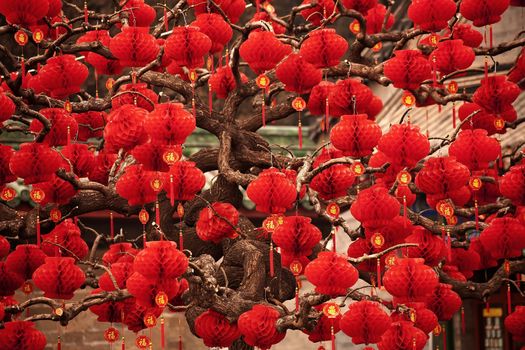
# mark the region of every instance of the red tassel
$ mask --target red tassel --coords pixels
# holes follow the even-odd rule
[[[466,329],[465,312],[463,305],[461,308],[461,326],[462,334],[466,334]]]
[[[486,312],[490,312],[490,304],[488,300],[486,302],[485,309],[486,307]]]
[[[404,195],[403,198],[403,216],[404,220],[403,223],[403,227],[406,228],[407,209],[407,202],[406,195]]]
[[[295,292],[295,311],[298,312],[299,310],[299,283],[300,283],[297,277],[296,278],[296,284],[297,284]]]
[[[331,340],[332,350],[335,350],[336,348],[335,338],[334,327],[334,320],[335,319],[331,318],[331,326],[330,330],[331,334]]]
[[[174,193],[174,180],[173,175],[170,174],[170,203],[173,208],[175,202]]]
[[[477,197],[476,199],[477,195],[475,194],[474,193],[475,199],[474,198],[475,214],[475,225],[476,231],[479,231],[479,211]]]
[[[181,220],[179,234],[179,247],[182,252],[184,249],[183,235],[182,226],[182,218]]]
[[[507,308],[508,314],[511,314],[512,312],[512,305],[511,288],[509,281],[507,284]]]
[[[449,231],[445,232],[447,233],[447,246],[448,256],[448,260],[450,261],[452,260],[451,253],[451,238],[450,233]]]
[[[484,74],[486,80],[488,77],[488,61],[487,56],[485,56],[484,65]]]
[[[376,258],[377,264],[377,285],[378,289],[381,289],[382,285],[381,282],[381,262],[379,257],[377,260]]]
[[[212,99],[213,95],[210,82],[209,84],[208,82],[208,100],[209,114],[211,117],[212,111],[212,105],[213,101]]]
[[[71,141],[71,135],[70,126],[67,126],[67,134],[66,145],[69,145]]]
[[[125,339],[126,338],[122,337],[122,341],[121,350],[125,350],[126,346],[125,345]]]
[[[334,252],[336,252],[336,232],[337,230],[334,226],[332,229],[332,241],[333,245],[332,250]]]
[[[262,105],[261,109],[262,119],[262,123],[263,127],[266,126],[266,115],[265,111],[266,107],[265,104],[265,100],[266,92],[265,94],[266,89],[263,89],[262,96]]]
[[[58,336],[57,343],[57,350],[61,350],[61,338],[62,337]]]
[[[260,9],[260,0],[256,0],[256,13],[259,13]]]
[[[37,205],[37,209],[36,226],[37,244],[37,245],[40,249],[41,243],[41,236],[40,223],[39,208]]]
[[[160,333],[161,339],[161,349],[164,350],[165,348],[165,321],[163,317],[161,319]]]
[[[87,25],[88,22],[88,12],[87,1],[84,1],[84,20]]]
[[[160,208],[158,200],[158,195],[157,198],[155,202],[155,221],[160,228]],[[162,235],[161,238],[162,240]]]
[[[269,262],[270,276],[273,277],[274,277],[274,254],[273,241],[270,241],[269,256]]]
[[[112,240],[114,237],[114,225],[113,214],[114,213],[110,212],[110,236]]]
[[[456,115],[455,102],[453,102],[452,111],[453,128],[456,129]]]
[[[442,332],[443,346],[443,350],[447,350],[447,343],[446,328],[446,324],[443,324],[442,327]]]
[[[328,97],[325,101],[325,131],[328,132],[329,130],[329,102]]]
[[[489,25],[489,30],[490,44],[490,48],[493,48],[493,29],[492,25]]]
[[[301,113],[299,112],[298,130],[298,137],[299,149],[303,149],[302,148],[303,139],[302,130]]]
[[[178,350],[183,350],[183,344],[181,335],[179,335],[179,346]]]
[[[143,225],[143,246],[145,249],[147,241],[147,237],[145,227],[145,225]]]

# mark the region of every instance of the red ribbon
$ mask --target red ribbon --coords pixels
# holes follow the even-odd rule
[[[270,241],[269,256],[269,262],[270,276],[273,277],[274,277],[274,254],[273,243],[274,242]]]

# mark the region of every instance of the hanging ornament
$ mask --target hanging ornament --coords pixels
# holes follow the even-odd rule
[[[296,282],[295,297],[295,309],[297,313],[299,310],[299,294],[301,286],[302,285],[299,278],[303,271],[303,266],[300,261],[296,260],[294,260],[290,265],[290,270],[293,274],[295,278]]]
[[[323,314],[330,319],[330,328],[331,342],[332,350],[336,349],[335,337],[334,326],[334,321],[340,314],[340,309],[337,303],[326,303],[323,308]]]
[[[459,86],[457,82],[456,81],[452,81],[447,84],[447,92],[450,94],[455,94],[458,92],[459,88]],[[452,113],[453,127],[455,130],[456,126],[456,107],[455,100],[452,105]]]
[[[340,208],[337,203],[333,202],[327,205],[326,209],[326,213],[336,221],[339,216],[340,212]],[[337,226],[332,226],[331,232],[332,238],[332,251],[335,252],[337,251],[336,246],[336,240]]]
[[[16,192],[13,188],[9,187],[4,187],[6,188],[3,188],[0,194],[0,197],[2,200],[7,202],[13,200],[16,196]]]
[[[306,108],[306,104],[305,100],[301,97],[296,97],[292,102],[292,108],[298,112],[298,135],[299,149],[302,149],[303,137],[302,133],[302,129],[301,112]]]
[[[137,337],[135,342],[137,347],[141,349],[147,349],[150,347],[151,343],[151,339],[148,337],[144,335],[141,335]]]
[[[182,230],[183,225],[182,221],[185,213],[184,206],[179,202],[177,206],[177,214],[179,218],[179,247],[180,251],[183,251],[184,249],[184,243],[183,245],[184,240],[183,233],[183,228]]]
[[[107,342],[111,344],[115,343],[120,337],[120,333],[119,332],[116,328],[112,327],[108,327],[104,332],[104,338],[106,341]]]
[[[39,204],[44,200],[45,196],[45,192],[39,188],[35,188],[30,191],[30,196],[31,200],[37,204],[37,211],[36,224],[37,246],[40,247],[41,245],[41,241],[40,222],[40,213],[39,215],[40,206]]]
[[[259,88],[261,88],[262,92],[262,104],[261,109],[262,119],[262,123],[263,127],[266,126],[266,120],[265,113],[266,105],[265,107],[266,94],[269,90],[269,88],[271,81],[266,75],[262,74],[256,78],[256,83]]]
[[[271,237],[273,233],[279,226],[283,224],[284,220],[284,216],[273,215],[263,220],[263,228],[268,234],[270,239],[269,250],[269,275],[273,278],[275,274],[274,269],[274,249],[273,240]]]
[[[472,191],[473,191],[474,195],[475,218],[475,220],[476,230],[479,231],[479,212],[477,195],[482,186],[482,180],[478,177],[475,176],[470,178],[469,182],[469,186]]]

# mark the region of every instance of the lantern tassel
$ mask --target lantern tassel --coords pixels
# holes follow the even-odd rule
[[[299,149],[302,149],[303,138],[302,131],[301,112],[300,111],[299,113],[298,130],[298,137]]]
[[[325,101],[325,114],[324,127],[324,131],[328,132],[329,130],[329,104],[328,97]]]
[[[112,240],[114,237],[114,225],[113,214],[114,213],[110,212],[110,236]]]
[[[489,25],[489,31],[490,45],[491,50],[493,47],[493,29],[492,25]]]
[[[88,21],[88,12],[87,1],[85,0],[84,3],[84,21],[87,25]]]
[[[183,346],[182,337],[183,336],[179,335],[179,343],[178,350],[183,350]]]
[[[170,174],[170,203],[173,208],[175,202],[174,193],[174,179],[172,174]]]
[[[274,254],[273,241],[270,241],[269,256],[269,262],[270,276],[273,277],[274,277]]]
[[[260,0],[256,0],[256,13],[259,13],[260,9]]]
[[[511,289],[510,282],[507,282],[507,308],[508,314],[511,314],[512,312],[512,302]]]
[[[159,227],[160,229],[160,208],[158,198],[158,194],[155,203],[155,221]],[[162,234],[161,236],[161,241],[162,239]]]
[[[485,306],[485,310],[486,308],[487,313],[490,312],[490,304],[488,300],[487,299]]]
[[[40,249],[41,243],[41,238],[40,221],[39,211],[39,207],[37,204],[37,209],[36,226],[37,244],[37,245]]]
[[[298,312],[299,310],[299,281],[297,277],[296,278],[296,283],[297,285],[295,291],[295,311]]]
[[[476,231],[479,231],[479,208],[478,204],[477,195],[475,194],[474,204],[475,210],[475,225]]]
[[[336,232],[337,230],[334,226],[332,229],[332,241],[333,245],[332,250],[334,252],[336,252]]]
[[[447,350],[447,343],[446,328],[446,324],[443,324],[442,329],[443,348],[443,350]]]
[[[57,343],[57,350],[61,350],[61,338],[62,337],[58,336]]]
[[[262,89],[262,105],[261,109],[262,121],[262,126],[265,127],[266,125],[266,114],[265,110],[266,108],[265,103],[266,93],[266,89]]]
[[[165,321],[163,317],[161,319],[160,331],[161,341],[161,349],[164,350],[165,348]]]
[[[463,336],[465,333],[466,335],[466,329],[465,312],[463,305],[461,308],[461,328]]]
[[[403,198],[403,217],[404,219],[403,224],[403,228],[406,228],[407,210],[407,202],[406,195],[404,195]]]
[[[125,350],[126,346],[125,345],[125,339],[126,338],[122,337],[122,341],[121,350]]]
[[[212,106],[213,102],[212,97],[213,97],[212,88],[210,83],[208,83],[208,100],[209,114],[211,117],[212,113]]]
[[[378,289],[380,289],[382,288],[381,279],[381,263],[380,258],[378,258],[376,259],[377,269],[377,285]]]
[[[336,350],[335,336],[334,327],[334,320],[335,319],[331,318],[331,325],[330,329],[331,335],[331,342],[332,350]]]
[[[452,117],[453,127],[455,130],[456,126],[456,116],[455,101],[452,106]]]

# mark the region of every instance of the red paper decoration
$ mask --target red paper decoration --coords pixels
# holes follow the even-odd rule
[[[169,241],[155,241],[151,242],[147,242],[146,248],[138,253],[134,261],[134,270],[150,280],[159,281],[174,279],[181,276],[186,270],[188,266],[188,259],[182,252],[177,249],[177,245],[173,242]]]
[[[315,4],[313,7],[305,9],[300,12],[301,16],[307,21],[312,23],[316,26],[320,26],[321,21],[332,15],[335,10],[336,12],[335,4],[333,0],[318,0],[315,2],[312,0],[304,0],[301,5]]]
[[[112,264],[126,262],[133,262],[135,256],[139,251],[133,248],[131,243],[117,243],[109,246],[109,249],[103,254],[102,260],[106,266],[111,266]]]
[[[157,307],[157,297],[160,293],[164,293],[167,297],[166,302],[177,295],[179,284],[176,279],[163,278],[155,280],[150,279],[135,271],[126,281],[126,287],[130,294],[135,297],[136,303],[140,306],[148,308],[153,308]]]
[[[383,277],[383,284],[387,291],[394,296],[396,303],[402,303],[406,301],[424,301],[432,292],[436,287],[439,282],[438,276],[432,268],[424,264],[424,260],[416,258],[405,258],[403,259],[398,259],[395,265],[391,266],[386,272]]]
[[[509,217],[495,218],[486,229],[482,233],[479,239],[485,250],[495,259],[507,259],[521,256],[523,248],[525,250],[525,226],[521,224],[519,220]]]
[[[240,56],[256,74],[260,74],[275,67],[278,63],[292,51],[290,46],[282,43],[277,39],[273,33],[265,31],[258,32],[252,32],[244,43],[242,43],[239,50]]]
[[[405,238],[405,243],[415,243],[419,245],[416,247],[407,247],[407,256],[413,258],[423,258],[426,265],[435,266],[439,264],[447,255],[447,246],[440,237],[436,236],[421,226],[415,226],[412,234]]]
[[[208,347],[227,347],[231,346],[233,342],[241,336],[239,329],[235,323],[230,323],[224,315],[210,309],[198,316],[195,320],[195,333],[203,339],[204,344]]]
[[[512,108],[512,104],[516,99],[520,93],[520,89],[515,83],[508,81],[506,76],[502,75],[490,76],[481,80],[481,84],[472,96],[472,101],[480,106],[485,110],[490,113],[499,115],[507,111]]]
[[[250,23],[258,21],[263,21],[268,22],[271,26],[275,34],[284,34],[286,31],[286,27],[283,26],[277,22],[272,20],[269,14],[265,11],[261,11],[255,13],[252,18],[249,22]],[[264,29],[255,29],[255,31],[261,31]]]
[[[314,86],[321,82],[322,78],[322,71],[310,63],[302,56],[300,54],[292,53],[279,64],[276,69],[276,76],[281,82],[285,84],[285,90],[295,92],[299,94],[308,93],[312,88]]]
[[[369,10],[373,8],[377,3],[377,0],[342,0],[341,2],[345,8],[354,10],[361,13],[362,15],[366,16]]]
[[[199,218],[196,224],[196,232],[200,239],[204,241],[211,241],[215,243],[219,243],[226,238],[236,238],[238,235],[235,229],[239,220],[239,214],[235,207],[229,203],[214,202],[211,207],[206,207],[202,209],[199,215]]]
[[[67,97],[72,94],[80,92],[81,85],[83,84],[87,77],[89,72],[86,66],[76,60],[74,55],[62,55],[54,57],[48,59],[46,65],[43,66],[38,73],[39,81],[44,90],[52,97],[62,99]]]
[[[159,176],[152,172],[145,171],[142,165],[131,165],[126,168],[125,172],[118,180],[116,184],[116,190],[119,195],[120,196],[128,200],[129,206],[142,205],[155,201],[157,197],[157,194],[151,185],[151,181],[159,177]]]
[[[78,125],[78,130],[77,141],[86,141],[90,138],[98,138],[102,137],[103,133],[103,129],[105,125],[105,121],[108,115],[104,112],[88,111],[90,112],[86,112],[77,114],[73,114],[73,116],[76,120]]]
[[[483,35],[479,32],[477,30],[473,29],[471,25],[467,23],[458,23],[454,26],[454,30],[452,34],[452,39],[459,39],[463,40],[463,44],[470,47],[477,47],[482,44],[483,39]]]
[[[111,264],[110,270],[114,278],[117,285],[120,289],[125,289],[127,280],[133,273],[133,269],[132,264],[134,256],[133,256],[130,261],[126,261],[122,260],[118,262]],[[103,290],[108,291],[112,291],[117,290],[107,271],[105,273],[100,276],[99,281],[99,285]],[[138,254],[135,252],[128,251],[127,254]],[[127,255],[128,258],[131,255]]]
[[[346,295],[348,288],[352,287],[356,282],[358,278],[358,271],[341,255],[334,252],[321,252],[316,259],[309,263],[305,270],[305,275],[309,282],[315,285],[316,292],[329,295],[332,297]]]
[[[11,157],[9,165],[11,172],[15,175],[24,179],[24,184],[30,184],[47,181],[51,179],[53,174],[60,166],[62,162],[62,158],[57,152],[46,145],[39,143],[25,143],[20,145],[19,150]]]
[[[70,144],[70,145],[63,147],[61,151],[62,155],[67,159],[72,166],[71,172],[73,172],[80,177],[87,177],[89,173],[95,164],[95,155],[89,150],[88,145],[84,144]]]
[[[7,256],[9,254],[10,248],[10,244],[8,240],[3,236],[0,235],[0,260]]]
[[[147,88],[147,84],[143,83],[133,83],[129,84],[125,84],[120,87],[117,93],[112,100],[112,109],[115,110],[124,105],[133,105],[144,109],[151,113],[156,106],[159,98],[157,94],[152,90]]]
[[[400,211],[400,204],[394,197],[389,195],[388,190],[389,189],[376,185],[367,189],[360,191],[355,202],[351,206],[350,211],[354,218],[361,222],[366,229],[373,230],[386,225],[395,217],[399,215]]]
[[[42,332],[36,329],[33,322],[25,321],[13,321],[4,323],[5,328],[0,330],[0,335],[2,342],[3,349],[8,350],[43,350],[46,345],[46,337]]]
[[[346,114],[366,113],[369,107],[368,107],[374,96],[370,89],[359,81],[351,78],[343,80],[339,80],[330,92],[329,97],[329,101],[330,115],[339,116]]]
[[[16,107],[16,106],[12,100],[8,96],[3,93],[4,92],[2,88],[0,88],[0,123],[7,120],[15,113]]]
[[[454,265],[458,268],[460,273],[467,278],[472,278],[474,274],[473,275],[473,271],[478,269],[480,265],[480,257],[478,253],[473,249],[453,248],[451,251],[451,257],[450,264]]]
[[[69,203],[72,197],[77,194],[77,189],[68,181],[64,180],[54,174],[50,180],[45,182],[37,183],[33,185],[33,189],[40,189],[46,194],[40,203],[40,205],[45,205],[48,203],[53,203],[59,205],[63,205]]]
[[[166,172],[170,169],[164,158],[166,152],[172,152],[173,156],[175,160],[179,160],[181,158],[182,150],[181,146],[169,146],[161,145],[150,143],[146,143],[135,147],[131,153],[138,163],[142,164],[145,171],[155,171]]]
[[[413,326],[411,322],[405,321],[400,321],[398,322],[394,322],[390,327],[383,335],[382,340],[377,345],[379,350],[422,350],[425,346],[427,342],[427,335],[419,329]]]
[[[510,167],[509,171],[499,179],[499,188],[502,195],[512,200],[515,205],[525,205],[525,164],[521,165],[517,165]]]
[[[182,67],[186,66],[189,70],[203,65],[204,61],[204,55],[209,52],[212,46],[212,42],[207,35],[200,31],[199,27],[193,26],[180,26],[174,28],[172,33],[165,43],[165,53],[168,57],[172,58],[174,63]]]
[[[51,146],[63,146],[67,144],[70,139],[74,139],[78,131],[78,126],[77,122],[65,109],[59,108],[46,108],[39,111],[41,114],[48,119],[51,124],[50,130],[45,137],[43,142]],[[33,119],[30,125],[29,130],[38,134],[43,128],[42,123],[37,119]]]
[[[349,308],[341,320],[340,325],[343,332],[352,338],[352,343],[357,344],[371,344],[379,342],[384,332],[390,327],[391,321],[389,316],[383,309],[379,303],[367,300],[363,300],[349,305]]]
[[[363,157],[371,154],[374,148],[377,144],[382,134],[381,129],[377,123],[367,119],[369,117],[365,114],[361,114],[357,115],[343,115],[340,122],[333,127],[330,134],[330,139],[334,147],[344,152],[346,156],[357,157]]]
[[[40,1],[30,0],[24,0],[20,1],[2,1],[0,4],[0,13],[5,16],[8,23],[27,27],[34,24],[48,14],[49,8],[49,1],[47,0]]]
[[[431,66],[430,64],[419,50],[398,50],[394,52],[394,57],[385,62],[384,67],[384,73],[386,77],[390,79],[395,87],[402,89],[417,89],[423,81],[431,78]]]
[[[310,187],[317,192],[322,199],[329,200],[340,197],[345,196],[348,190],[355,180],[355,174],[346,164],[335,164],[322,171],[311,180]],[[324,148],[319,156],[315,160],[313,165],[315,169],[325,162],[331,159],[343,157],[343,152],[334,149]]]
[[[12,174],[9,165],[11,158],[14,154],[14,150],[10,146],[4,145],[0,145],[0,186],[10,182],[14,181],[18,178]]]
[[[446,321],[450,320],[453,316],[460,308],[462,304],[462,300],[456,292],[452,291],[452,286],[447,284],[439,283],[436,287],[432,294],[427,298],[426,303],[428,308],[433,312],[434,312],[440,321]]]
[[[21,275],[11,270],[4,261],[0,261],[0,296],[9,296],[14,295],[15,291],[23,285],[24,281],[24,277]]]
[[[108,117],[108,123],[104,129],[105,149],[111,152],[118,152],[121,148],[128,151],[138,145],[145,143],[147,140],[147,135],[144,126],[144,120],[146,117],[148,112],[144,109],[130,105],[124,105],[119,108],[111,112]]]
[[[131,0],[126,2],[122,9],[128,13],[128,21],[130,26],[139,27],[148,27],[152,24],[155,19],[156,15],[155,9],[144,2],[144,0]]]
[[[172,165],[168,174],[168,178],[164,185],[164,188],[168,197],[174,201],[185,201],[193,199],[196,193],[197,193],[205,186],[205,177],[201,170],[196,167],[195,163],[188,161],[181,161]]]
[[[405,167],[413,167],[418,162],[426,156],[427,156],[430,150],[430,144],[426,136],[421,133],[419,127],[411,124],[396,124],[391,126],[389,131],[380,138],[378,145],[378,149],[386,155],[391,163]]]
[[[209,52],[213,54],[223,51],[224,46],[231,40],[233,33],[231,26],[226,22],[220,14],[212,13],[205,13],[197,15],[196,20],[191,23],[191,26],[195,26],[199,28],[200,32],[208,36],[212,44]]]
[[[89,254],[89,249],[85,241],[81,237],[81,233],[79,227],[70,219],[66,219],[55,227],[50,233],[42,236],[43,242],[41,248],[43,252],[50,256],[55,256],[59,250],[62,256],[84,259]],[[59,249],[63,247],[66,249]],[[57,243],[60,247],[56,245]]]
[[[327,110],[327,100],[332,88],[336,85],[329,81],[322,81],[312,88],[308,99],[307,108],[311,114],[318,116],[326,115]]]
[[[239,331],[243,336],[243,340],[249,345],[259,347],[262,349],[268,349],[273,345],[278,343],[285,338],[286,333],[278,332],[275,326],[277,319],[281,317],[280,313],[272,307],[260,304],[255,304],[251,310],[244,313],[239,316],[237,323]]]
[[[455,141],[449,146],[449,155],[455,157],[460,162],[465,165],[471,170],[482,170],[489,167],[489,162],[495,161],[500,154],[501,148],[498,141],[495,139],[488,137],[487,131],[480,129],[476,129],[474,130],[464,130],[459,133]]]
[[[210,77],[209,82],[212,92],[215,92],[218,98],[225,99],[229,94],[232,91],[237,87],[234,76],[232,70],[230,66],[219,67]],[[246,83],[249,79],[241,72],[241,82]]]
[[[157,104],[154,110],[147,115],[144,123],[144,127],[151,139],[153,143],[158,144],[174,145],[183,144],[188,136],[193,132],[196,126],[196,121],[194,116],[189,112],[185,110],[183,104],[169,102],[167,103]]]
[[[300,50],[300,55],[308,62],[312,64],[317,68],[326,68],[338,65],[341,58],[345,53],[348,48],[348,43],[344,38],[336,33],[335,29],[328,28],[330,29],[321,29],[310,32],[307,39],[302,44]]]
[[[32,278],[36,286],[40,288],[44,292],[44,296],[49,298],[70,300],[73,296],[75,291],[84,283],[85,279],[84,273],[79,267],[74,264],[75,260],[69,257],[49,257],[45,259],[45,263],[35,270]]]
[[[463,70],[469,68],[475,60],[475,54],[472,48],[463,44],[462,40],[445,40],[447,41],[442,41],[437,44],[437,48],[432,52],[429,59],[434,61],[435,67],[443,76],[459,70]]]
[[[149,27],[133,27],[127,26],[122,28],[122,31],[110,40],[109,49],[114,56],[119,59],[121,65],[125,67],[142,67],[156,59],[160,49],[156,41],[155,37],[149,34]]]
[[[97,182],[106,185],[108,184],[108,179],[110,171],[113,165],[117,158],[117,155],[115,154],[108,153],[104,151],[100,151],[95,158],[95,163],[88,176],[89,180]]]
[[[248,198],[256,204],[256,209],[259,211],[270,214],[279,214],[284,213],[287,209],[291,208],[296,198],[296,193],[295,186],[286,176],[286,175],[275,168],[270,168],[262,171],[256,180],[252,181],[248,186],[246,191]]]
[[[443,29],[447,26],[449,20],[453,17],[456,12],[456,5],[453,0],[416,0],[411,3],[408,9],[408,16],[414,23],[414,25],[419,27],[423,30],[428,31],[437,32]]]
[[[119,323],[123,321],[124,302],[107,301],[107,302],[89,307],[89,310],[94,313],[97,317],[97,322],[117,322]],[[97,288],[91,292],[92,295],[101,293],[104,290]],[[126,300],[125,302],[130,302]]]
[[[391,318],[393,322],[408,321],[412,321],[413,325],[421,330],[426,334],[428,334],[434,330],[435,328],[439,326],[438,319],[436,315],[433,312],[426,308],[425,303],[421,302],[414,302],[412,303],[408,303],[405,305],[411,309],[407,312],[409,313],[395,312],[391,313]]]
[[[272,235],[272,239],[276,245],[280,247],[285,254],[290,255],[292,259],[299,259],[304,256],[308,256],[312,254],[312,250],[315,245],[319,243],[322,237],[321,231],[311,223],[311,218],[296,215],[296,216],[285,217],[283,223],[276,228]]]
[[[519,342],[525,342],[525,306],[516,306],[515,311],[506,317],[504,323],[505,327],[509,333],[511,333],[514,341]]]
[[[473,21],[474,26],[481,27],[487,25],[496,23],[501,20],[501,15],[506,11],[510,4],[510,0],[500,0],[496,1],[486,0],[466,0],[461,3],[459,10],[461,14],[467,19]]]
[[[383,22],[385,25],[385,30],[389,30],[393,25],[396,18],[390,13],[385,23],[385,17],[387,13],[386,7],[382,4],[377,4],[369,10],[365,17],[366,21],[366,34],[373,34],[382,32],[383,28]]]
[[[481,110],[468,121],[462,124],[462,130],[475,129],[486,129],[489,136],[497,133],[501,134],[505,133],[505,122],[514,122],[517,118],[517,114],[514,108],[510,108],[504,112],[498,115],[488,113],[475,103],[468,103],[468,102],[461,105],[458,110],[458,118],[462,121],[475,112]],[[496,128],[496,123],[497,119],[503,122],[503,128]]]
[[[124,316],[124,324],[127,325],[129,330],[133,332],[137,332],[148,327],[144,323],[144,319],[146,315],[151,315],[155,317],[159,317],[162,313],[163,309],[158,307],[150,308],[144,307],[134,302],[125,303]]]
[[[82,52],[86,58],[86,62],[93,66],[99,75],[113,75],[120,74],[123,68],[119,60],[109,59],[101,55],[94,52]],[[109,31],[105,30],[96,30],[88,32],[82,36],[77,39],[77,43],[92,42],[100,42],[103,46],[109,47],[111,39]],[[86,112],[89,113],[96,113],[94,112]]]
[[[229,19],[233,23],[237,23],[239,20],[245,9],[246,4],[244,0],[219,0],[214,2],[220,8]],[[210,12],[216,13],[220,13],[218,9],[214,6],[209,6],[209,11],[207,5],[200,0],[189,0],[188,3],[194,10],[196,14],[200,14]]]

